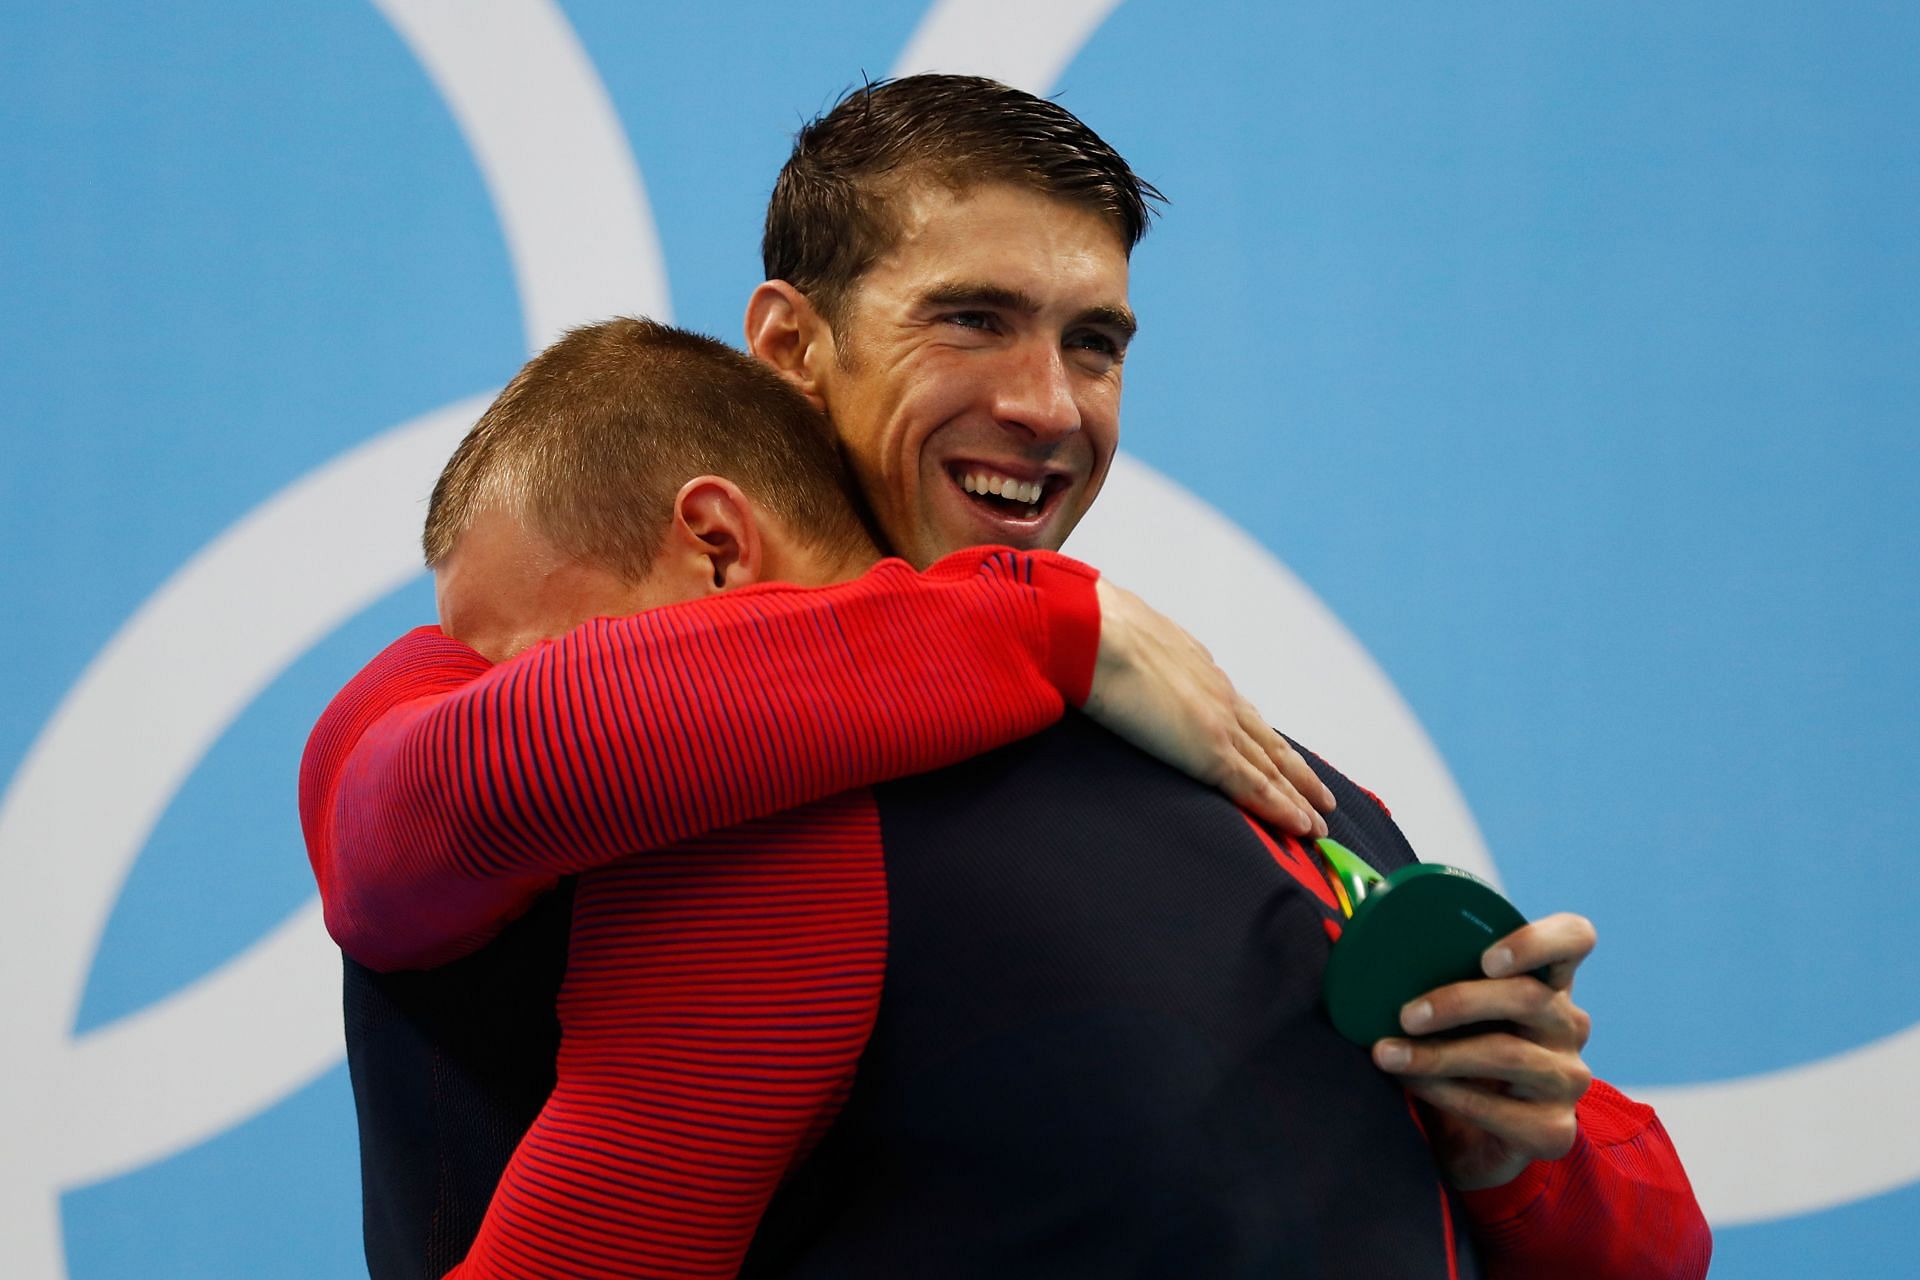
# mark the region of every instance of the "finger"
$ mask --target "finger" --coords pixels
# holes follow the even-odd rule
[[[1505,1142],[1508,1146],[1535,1159],[1557,1159],[1569,1153],[1577,1137],[1578,1126],[1574,1107],[1561,1103],[1549,1103],[1516,1098],[1487,1087],[1457,1080],[1413,1077],[1402,1082],[1408,1092],[1435,1107]]]
[[[1239,733],[1235,740],[1251,763],[1281,792],[1299,804],[1303,817],[1287,826],[1297,834],[1307,837],[1325,837],[1329,831],[1319,811],[1332,811],[1333,798],[1331,793],[1281,735],[1270,726],[1245,699],[1236,695]]]
[[[1597,942],[1597,932],[1589,919],[1570,913],[1556,913],[1524,926],[1490,947],[1482,958],[1483,971],[1491,977],[1545,970],[1546,984],[1559,990],[1571,990],[1576,970],[1592,952]]]
[[[1239,713],[1232,732],[1236,747],[1251,766],[1275,784],[1287,783],[1289,789],[1299,794],[1299,788],[1288,777],[1270,751],[1268,746],[1249,724],[1245,713]]]
[[[1377,1042],[1372,1053],[1377,1066],[1395,1075],[1468,1081],[1499,1081],[1511,1096],[1529,1100],[1572,1104],[1584,1095],[1591,1083],[1591,1072],[1577,1053],[1551,1049],[1516,1035],[1492,1032],[1454,1040],[1421,1040],[1387,1039]]]
[[[1302,836],[1311,836],[1319,819],[1313,810],[1285,780],[1270,777],[1256,766],[1243,752],[1241,758],[1228,766],[1229,773],[1220,781],[1220,789],[1239,805],[1280,829]]]
[[[1307,799],[1277,765],[1263,743],[1248,730],[1246,716],[1242,713],[1228,732],[1242,765],[1260,780],[1257,785],[1263,785],[1270,794],[1262,797],[1262,803],[1278,806],[1281,817],[1267,816],[1283,828],[1301,836],[1325,834],[1324,824]],[[1222,682],[1235,702],[1245,707],[1245,700],[1233,693],[1222,675]]]
[[[1590,1020],[1565,991],[1557,991],[1529,975],[1503,979],[1476,979],[1439,988],[1405,1005],[1401,1011],[1401,1026],[1409,1034],[1422,1036],[1487,1022],[1510,1023],[1530,1039],[1547,1045],[1583,1048],[1590,1033]]]
[[[1284,736],[1272,727],[1244,697],[1238,699],[1239,722],[1283,778],[1320,812],[1329,813],[1337,807],[1334,795],[1303,757]]]
[[[1262,744],[1246,732],[1242,725],[1233,732],[1235,745],[1247,767],[1259,775],[1264,781],[1295,812],[1283,824],[1285,828],[1303,837],[1324,836],[1327,832],[1324,821],[1309,801],[1275,763]]]
[[[1220,789],[1233,802],[1250,813],[1277,828],[1303,837],[1311,834],[1314,820],[1311,810],[1251,769],[1241,769],[1219,783]]]

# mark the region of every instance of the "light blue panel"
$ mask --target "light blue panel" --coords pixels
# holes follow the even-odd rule
[[[1716,1232],[1712,1274],[1715,1280],[1752,1280],[1805,1277],[1891,1278],[1912,1275],[1912,1225],[1920,1208],[1920,1185],[1911,1187],[1812,1216]]]
[[[62,1203],[70,1275],[76,1280],[121,1280],[126,1277],[244,1277],[250,1280],[333,1280],[367,1274],[361,1240],[358,1168],[348,1074],[344,1064],[263,1114],[187,1152],[127,1176],[66,1195]]]
[[[353,443],[508,377],[523,357],[519,311],[497,226],[468,152],[438,96],[392,30],[369,6],[278,4],[269,21],[255,5],[212,3],[187,6],[13,6],[0,78],[0,170],[17,177],[0,198],[0,367],[9,391],[0,407],[0,594],[34,625],[0,634],[10,693],[0,700],[0,775],[8,772],[80,668],[143,598],[210,538],[271,493]]]
[[[1920,745],[1915,649],[1920,400],[1918,14],[1904,6],[1209,4],[1125,0],[1064,77],[1062,95],[1175,201],[1136,257],[1135,302],[1146,325],[1128,372],[1127,446],[1219,506],[1301,574],[1380,659],[1442,749],[1523,908],[1591,913],[1604,936],[1581,990],[1600,1027],[1591,1060],[1622,1082],[1709,1080],[1807,1061],[1909,1026],[1920,1012],[1904,931],[1877,917],[1920,899],[1901,821],[1920,796],[1905,767]],[[215,3],[184,8],[12,5],[0,53],[1,197],[0,592],[16,609],[0,647],[0,781],[100,646],[166,577],[244,512],[348,447],[508,376],[522,359],[520,311],[498,226],[464,141],[420,66],[371,5]],[[647,184],[680,321],[734,341],[757,266],[762,204],[794,129],[850,83],[887,72],[924,10],[920,4],[649,6],[580,0],[565,7],[611,96]],[[417,582],[327,636],[238,719],[171,803],[116,904],[86,994],[80,1030],[141,1008],[236,954],[310,892],[291,803],[304,730],[332,690],[382,643],[431,612]],[[65,1197],[72,1275],[352,1275],[360,1258],[351,1108],[340,1073],[174,1160]],[[1717,1275],[1894,1274],[1919,1189],[1721,1235]]]
[[[0,163],[13,178],[0,202],[0,349],[8,392],[0,414],[0,585],[17,619],[0,640],[0,778],[5,778],[82,668],[141,601],[213,536],[282,487],[359,441],[507,378],[522,358],[520,314],[497,225],[463,139],[409,52],[370,6],[213,4],[171,9],[107,6],[13,7],[0,75]],[[416,584],[325,640],[245,712],[175,799],[135,867],[103,938],[77,1031],[137,1009],[231,957],[312,894],[291,803],[304,733],[331,692],[388,638],[431,615],[431,600]],[[342,1276],[360,1269],[357,1155],[343,1070],[264,1115],[179,1157],[66,1197],[63,1210],[73,1276]]]

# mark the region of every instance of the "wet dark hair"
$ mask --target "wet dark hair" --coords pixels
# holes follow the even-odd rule
[[[1109,219],[1129,252],[1146,232],[1154,203],[1165,203],[1160,191],[1133,172],[1121,155],[1060,104],[987,78],[929,74],[863,84],[801,129],[769,200],[762,249],[766,278],[788,281],[836,327],[857,280],[891,245],[899,231],[892,203],[911,182],[935,181],[961,189],[985,182],[1011,182],[1091,210]]]

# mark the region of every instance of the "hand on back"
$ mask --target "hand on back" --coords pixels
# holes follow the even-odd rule
[[[1203,646],[1179,626],[1103,576],[1096,585],[1102,613],[1100,640],[1094,680],[1084,710],[1103,726],[1143,750],[1223,792],[1238,805],[1285,830],[1304,836],[1327,834],[1320,812],[1332,812],[1335,798],[1296,750],[1240,695]]]

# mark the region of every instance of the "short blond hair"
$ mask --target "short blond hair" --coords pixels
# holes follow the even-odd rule
[[[618,318],[572,330],[526,363],[459,444],[434,486],[422,535],[427,566],[439,566],[485,504],[502,503],[559,552],[638,582],[652,566],[680,486],[699,474],[723,475],[782,519],[796,536],[829,553],[846,556],[873,545],[850,474],[823,416],[770,368],[717,340],[645,319]]]

